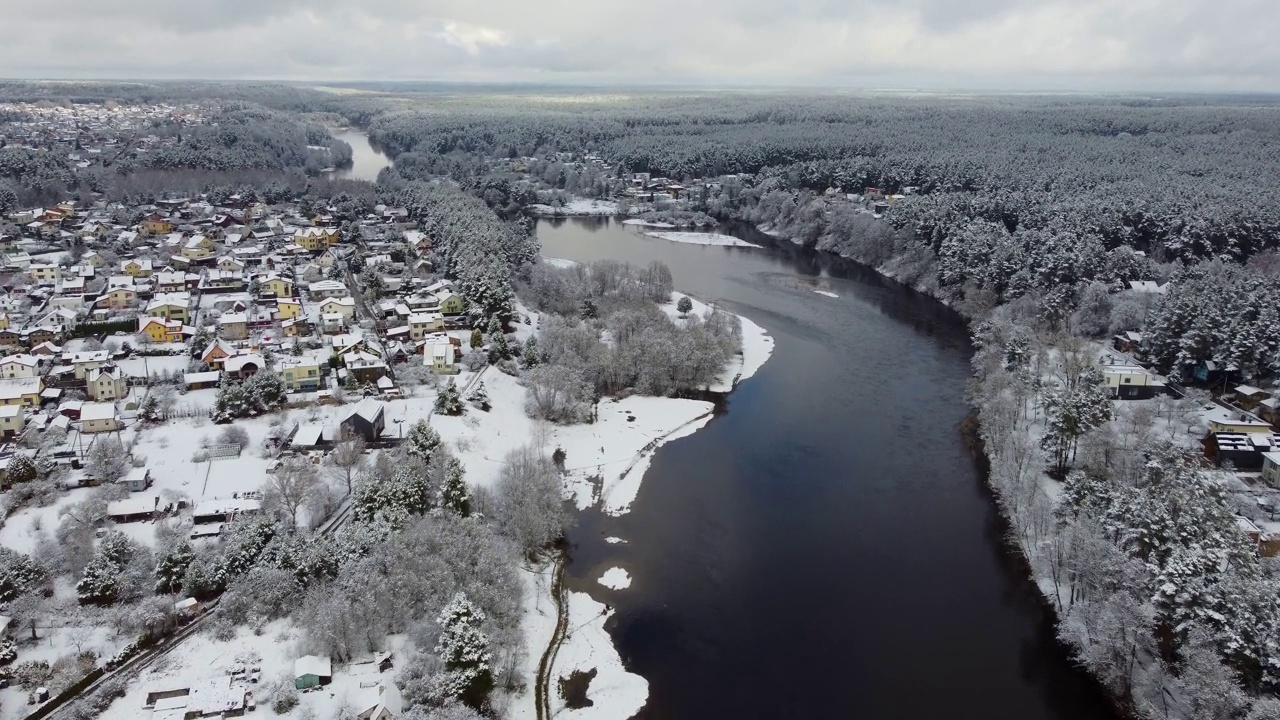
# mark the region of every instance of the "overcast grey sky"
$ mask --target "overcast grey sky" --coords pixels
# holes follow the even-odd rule
[[[3,0],[0,12],[10,30],[0,45],[0,76],[35,78],[235,78],[309,80],[435,80],[509,82],[731,84],[1016,89],[1280,90],[1280,5],[1271,0],[628,0],[99,0]]]

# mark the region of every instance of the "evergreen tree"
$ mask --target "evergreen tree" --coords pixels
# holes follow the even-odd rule
[[[410,429],[406,441],[407,450],[410,455],[420,459],[424,464],[429,462],[439,448],[442,442],[439,435],[426,420],[418,420]]]
[[[21,453],[15,453],[11,458],[6,466],[5,473],[5,482],[9,485],[15,485],[35,480],[40,475],[36,464],[29,455]]]
[[[492,661],[488,638],[480,629],[486,619],[484,613],[467,599],[464,593],[459,592],[445,607],[436,621],[441,631],[435,650],[445,668],[438,684],[445,691],[441,693],[477,709],[482,708],[493,686]]]
[[[138,417],[145,423],[155,423],[161,420],[158,404],[158,402],[153,394],[148,394],[139,409]]]
[[[525,341],[521,354],[525,367],[535,367],[541,364],[543,360],[536,336],[531,336]]]
[[[677,310],[682,316],[687,314],[692,311],[693,307],[691,299],[686,296],[682,296],[677,303]]]
[[[76,585],[78,599],[81,604],[108,604],[120,599],[123,593],[130,589],[125,586],[125,570],[139,548],[123,533],[112,531],[101,539],[93,557],[84,569],[81,580]]]
[[[487,412],[491,409],[491,404],[484,382],[482,381],[467,395],[467,400],[481,410]]]
[[[484,343],[484,335],[480,328],[477,327],[472,330],[470,337],[469,344],[472,349],[477,349],[483,347]]]
[[[46,572],[38,563],[26,555],[4,547],[0,547],[0,602],[10,602],[20,595],[34,589],[46,579]]]
[[[353,501],[353,517],[362,522],[371,522],[379,518],[394,528],[401,528],[411,516],[425,514],[431,510],[433,497],[435,492],[418,462],[403,465],[387,476],[376,473],[370,475],[357,485]]]
[[[459,391],[454,380],[450,379],[449,383],[437,395],[434,406],[436,411],[446,415],[454,416],[462,414],[465,409],[461,399]]]
[[[181,590],[188,570],[194,558],[193,550],[188,543],[182,542],[174,548],[160,560],[155,569],[155,592],[159,594],[175,593]]]
[[[512,352],[507,337],[497,316],[493,316],[490,320],[487,331],[487,338],[489,345],[489,355],[491,362],[495,362],[512,358]]]
[[[453,457],[448,457],[443,479],[441,483],[439,504],[441,508],[455,513],[463,517],[468,517],[471,511],[469,490],[465,482],[465,471],[460,461]]]

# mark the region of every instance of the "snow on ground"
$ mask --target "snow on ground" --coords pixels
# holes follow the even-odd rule
[[[143,356],[124,359],[114,363],[128,375],[136,377],[143,377],[165,373],[186,373],[191,358],[185,355],[173,355],[171,356]]]
[[[812,291],[817,294],[825,296],[831,298],[839,298],[838,294],[828,291],[816,289]]]
[[[541,262],[554,267],[561,268],[569,268],[581,264],[576,261],[565,259],[542,256]]]
[[[628,541],[621,538],[615,537],[606,537],[606,542],[610,544],[628,544]]]
[[[284,692],[293,693],[293,662],[303,654],[301,630],[288,620],[279,620],[268,624],[260,633],[241,626],[233,640],[217,641],[207,632],[201,632],[180,644],[169,654],[130,683],[125,696],[116,701],[100,716],[101,720],[131,720],[152,715],[143,709],[148,692],[165,689],[194,688],[219,680],[225,683],[232,670],[259,668],[261,673],[260,683],[242,683],[252,693],[258,706],[255,713],[267,717],[277,717],[269,705],[268,686],[278,683],[285,685]],[[395,678],[396,668],[380,674],[364,666],[350,666],[334,663],[332,683],[318,690],[297,694],[300,707],[310,707],[318,718],[334,718],[342,707],[354,710],[361,684],[383,678]],[[403,649],[406,640],[401,636],[390,636],[387,649],[395,654]],[[295,718],[300,711],[295,709],[292,714]]]
[[[745,316],[739,315],[742,331],[742,353],[731,358],[720,375],[707,389],[712,392],[728,393],[738,384],[753,376],[771,356],[774,348],[774,340],[766,330]],[[677,308],[679,298],[686,295],[675,291],[671,297],[671,301],[660,308],[677,322],[683,319]],[[693,304],[690,316],[705,316],[712,309],[710,305],[692,296],[688,296]]]
[[[519,675],[525,682],[521,690],[510,697],[510,709],[506,716],[511,720],[535,720],[537,716],[534,689],[538,666],[555,630],[557,619],[557,607],[551,592],[553,565],[535,570],[522,566],[519,574],[523,587],[521,626],[525,644],[525,652],[519,656]]]
[[[760,247],[735,237],[716,233],[690,232],[648,232],[647,235],[669,241],[690,244],[709,246],[742,247]]]
[[[526,209],[536,215],[543,216],[610,216],[618,214],[618,207],[616,202],[610,201],[603,201],[579,198],[570,201],[562,207],[554,207],[544,204],[533,204],[526,207]]]
[[[614,611],[584,593],[574,592],[569,594],[569,631],[557,655],[552,676],[551,708],[553,717],[580,720],[616,720],[632,717],[644,707],[648,696],[648,683],[643,677],[627,672],[604,626]],[[585,692],[592,706],[579,709],[564,708],[564,700],[556,690],[560,679],[569,677],[574,671],[590,672],[593,668],[596,672]]]
[[[0,546],[28,554],[32,553],[36,548],[38,543],[52,542],[53,534],[59,523],[59,510],[89,497],[92,491],[87,488],[71,489],[59,496],[51,505],[44,507],[26,507],[10,516],[0,524]]]
[[[621,590],[630,587],[631,583],[631,578],[625,569],[614,567],[606,571],[598,580],[599,584],[604,586],[613,590]]]
[[[653,222],[634,218],[622,220],[622,224],[627,225],[637,226],[661,229],[673,229],[677,227],[675,224],[663,222]]]
[[[710,421],[713,406],[710,402],[681,399],[634,396],[615,401],[605,400],[598,405],[597,423],[554,428],[549,434],[550,446],[562,448],[566,454],[566,485],[578,508],[583,509],[598,504],[605,513],[616,516],[627,512],[639,491],[643,476],[656,449],[667,442],[689,435]]]

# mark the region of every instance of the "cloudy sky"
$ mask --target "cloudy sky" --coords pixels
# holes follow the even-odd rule
[[[0,6],[11,30],[0,45],[0,76],[31,78],[233,78],[311,80],[447,80],[451,81],[1023,89],[1280,90],[1280,6],[1272,0],[667,0],[169,0],[6,0]]]

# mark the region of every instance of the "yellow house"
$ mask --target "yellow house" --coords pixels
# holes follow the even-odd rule
[[[277,298],[277,304],[276,319],[281,320],[285,320],[296,319],[302,315],[302,305],[298,300],[287,298]]]
[[[321,380],[319,365],[313,360],[298,359],[286,361],[282,364],[281,378],[286,388],[292,391],[303,391],[319,389]]]
[[[305,336],[310,334],[310,328],[305,318],[301,317],[297,318],[283,320],[282,329],[284,337],[290,337]]]
[[[242,271],[246,268],[244,263],[230,256],[225,256],[220,258],[217,264],[217,268],[220,270],[229,271]]]
[[[1272,432],[1272,426],[1268,423],[1258,420],[1242,417],[1238,419],[1212,419],[1208,421],[1209,433],[1215,433],[1268,434]]]
[[[58,265],[52,264],[40,264],[32,263],[28,269],[28,273],[32,280],[36,282],[58,282],[61,278],[61,269]]]
[[[181,256],[193,260],[198,260],[206,258],[210,256],[210,250],[203,245],[198,238],[193,238],[186,243],[181,251]]]
[[[43,389],[43,383],[41,378],[22,378],[0,382],[0,405],[8,406],[13,405],[20,405],[28,407],[38,407],[40,400],[39,396]]]
[[[439,306],[439,312],[446,315],[455,315],[465,312],[465,302],[461,296],[456,293],[448,291],[442,291],[436,295]]]
[[[162,317],[168,320],[174,320],[184,323],[189,322],[188,307],[190,303],[190,298],[187,292],[157,295],[147,306],[146,311],[149,316]]]
[[[87,264],[96,269],[99,269],[105,266],[107,261],[105,257],[96,251],[92,251],[82,255],[82,263]]]
[[[421,340],[428,334],[436,332],[444,329],[443,315],[436,313],[416,313],[409,316],[408,321],[410,332],[410,338],[415,341]]]
[[[10,327],[10,319],[7,313],[0,313],[0,330],[8,330]]]
[[[320,251],[339,243],[340,235],[338,230],[331,228],[308,227],[297,230],[294,235],[294,242],[301,247],[312,252]]]
[[[262,288],[267,291],[272,293],[278,298],[287,298],[293,296],[293,282],[285,278],[277,276],[271,276],[262,282]]]
[[[139,319],[139,333],[146,337],[148,341],[157,343],[168,342],[182,342],[182,323],[178,321],[169,321],[159,317],[145,317]]]
[[[158,215],[152,215],[145,219],[142,225],[145,232],[152,235],[167,234],[173,232],[175,227],[168,219]]]
[[[124,275],[135,278],[143,278],[150,277],[153,271],[152,266],[152,261],[149,259],[132,259],[122,262],[121,268]]]

